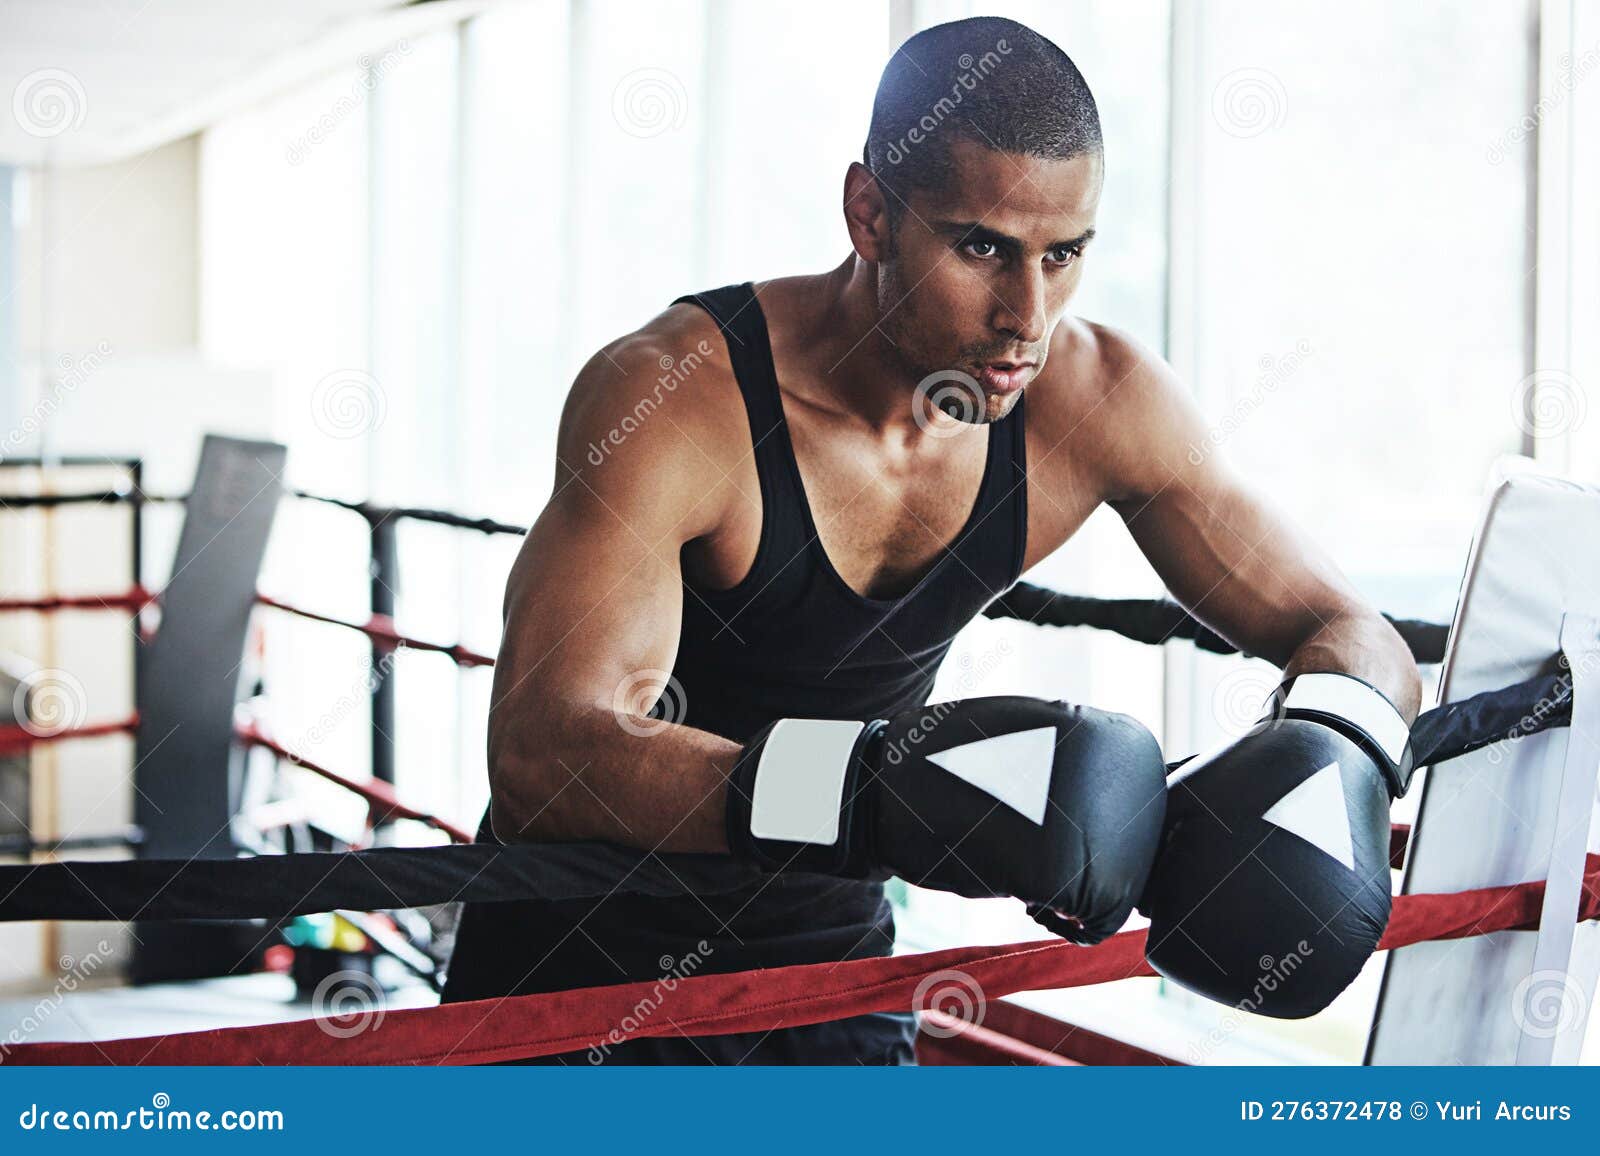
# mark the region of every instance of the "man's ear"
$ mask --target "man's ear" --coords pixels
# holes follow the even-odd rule
[[[843,207],[846,224],[854,250],[862,260],[875,263],[886,261],[891,249],[890,224],[885,192],[869,169],[859,162],[853,162],[848,168],[845,179]]]

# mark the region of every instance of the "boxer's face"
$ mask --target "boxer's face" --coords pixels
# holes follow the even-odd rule
[[[1051,335],[1080,281],[1083,251],[1092,236],[1102,179],[1101,157],[1085,154],[1062,162],[999,152],[962,140],[952,147],[950,175],[940,188],[912,191],[898,221],[888,259],[879,263],[879,301],[884,332],[920,382],[931,374],[954,370],[976,381],[983,394],[983,412],[975,415],[971,404],[946,407],[955,416],[989,422],[1004,416],[1044,364]]]

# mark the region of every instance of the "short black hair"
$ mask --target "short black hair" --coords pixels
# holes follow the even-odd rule
[[[863,160],[885,190],[891,217],[897,217],[911,189],[935,187],[947,176],[951,144],[961,138],[1000,151],[1062,161],[1083,154],[1103,155],[1101,128],[1094,96],[1075,64],[1056,44],[1019,22],[997,17],[977,17],[934,26],[912,36],[897,50],[884,70],[876,94]]]

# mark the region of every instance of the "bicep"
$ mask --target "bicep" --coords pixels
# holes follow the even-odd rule
[[[643,671],[670,671],[676,656],[682,597],[680,551],[684,544],[717,525],[716,487],[698,456],[685,452],[684,420],[647,422],[596,466],[584,450],[618,425],[632,407],[637,387],[624,377],[596,381],[581,375],[562,420],[556,490],[525,540],[507,583],[504,628],[491,713],[491,747],[520,720],[611,707],[619,687]]]
[[[619,497],[620,506],[596,494],[572,489],[582,482],[573,482],[547,506],[525,540],[508,580],[504,632],[495,678],[494,699],[497,709],[559,704],[609,707],[616,687],[641,670],[670,670],[676,655],[682,596],[676,536],[647,511]]]

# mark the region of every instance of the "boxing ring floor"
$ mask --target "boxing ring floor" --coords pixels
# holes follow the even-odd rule
[[[32,1022],[39,1026],[25,1033],[26,1043],[69,1042],[148,1036],[311,1019],[317,1010],[312,1000],[296,1000],[294,983],[287,974],[258,973],[212,979],[129,986],[110,981],[98,984],[91,980],[75,991],[61,994],[49,988],[26,989],[19,985],[0,989],[0,1025],[14,1026]],[[439,997],[428,985],[398,967],[392,973],[379,969],[386,986],[382,1012],[436,1006]],[[0,1046],[7,1042],[0,1032]]]

